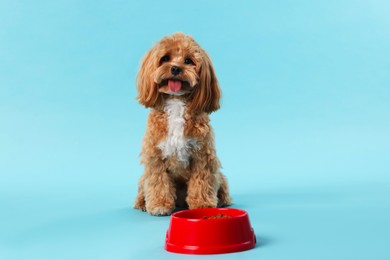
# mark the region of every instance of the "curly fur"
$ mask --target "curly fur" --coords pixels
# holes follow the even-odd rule
[[[191,209],[209,207],[226,206],[231,204],[226,177],[220,171],[220,163],[216,155],[213,131],[209,123],[209,114],[219,109],[219,101],[222,94],[210,59],[206,52],[189,36],[181,33],[176,33],[164,38],[147,52],[143,60],[137,77],[138,99],[141,104],[151,109],[148,118],[146,132],[143,141],[141,153],[141,162],[145,168],[139,182],[138,193],[134,207],[146,211],[152,215],[169,215],[178,206],[187,206]],[[180,82],[178,90],[170,87],[169,81]],[[180,73],[173,74],[173,66],[180,69]]]

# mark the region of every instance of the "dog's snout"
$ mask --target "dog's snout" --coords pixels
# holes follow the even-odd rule
[[[180,68],[176,66],[173,66],[172,65],[171,70],[172,75],[176,76],[181,73],[181,68]]]

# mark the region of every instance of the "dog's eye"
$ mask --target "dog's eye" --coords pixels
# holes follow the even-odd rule
[[[167,55],[163,56],[160,60],[160,64],[165,62],[169,61],[170,58],[169,55]]]
[[[192,65],[194,65],[194,63],[190,58],[186,58],[185,60],[185,64]]]

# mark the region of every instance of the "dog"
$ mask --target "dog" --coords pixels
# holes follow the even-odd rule
[[[220,108],[221,91],[209,56],[191,36],[179,32],[163,38],[148,51],[142,61],[137,77],[138,102],[150,110],[141,151],[141,162],[144,166],[144,172],[139,181],[138,192],[135,202],[134,208],[145,211],[154,216],[169,215],[178,207],[188,207],[189,209],[222,207],[232,205],[226,177],[220,172],[221,165],[216,153],[213,131],[209,123],[209,114]]]

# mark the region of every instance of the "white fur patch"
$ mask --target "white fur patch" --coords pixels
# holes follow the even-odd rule
[[[166,101],[164,109],[168,116],[168,133],[167,138],[158,145],[162,152],[164,158],[175,155],[178,161],[182,162],[183,164],[188,165],[190,156],[189,151],[192,147],[196,147],[197,145],[196,140],[187,138],[184,135],[184,126],[185,122],[184,117],[184,113],[185,103],[179,99],[174,98]]]

